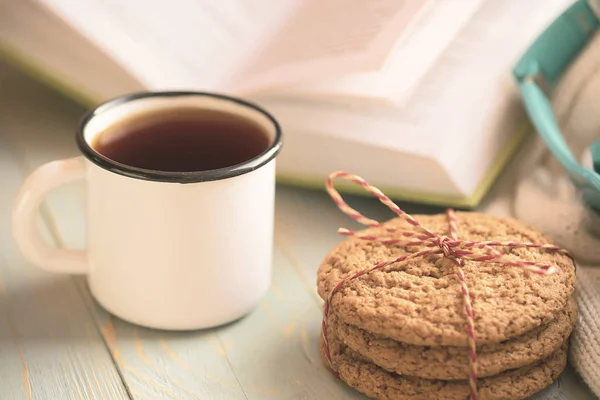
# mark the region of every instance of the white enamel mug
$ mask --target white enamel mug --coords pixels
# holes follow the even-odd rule
[[[76,134],[76,142],[83,156],[48,163],[38,168],[27,178],[18,194],[13,213],[13,231],[17,243],[26,258],[42,269],[55,272],[86,275],[92,295],[101,306],[114,315],[135,324],[159,329],[184,330],[214,327],[240,318],[251,311],[265,294],[270,284],[273,240],[275,173],[275,159],[282,146],[282,135],[278,123],[269,113],[255,105],[235,98],[211,93],[187,92],[145,92],[113,99],[92,110],[84,116]],[[213,170],[181,173],[140,169],[113,161],[95,151],[90,144],[96,136],[112,125],[136,113],[183,106],[223,111],[248,118],[259,124],[270,139],[269,146],[258,156],[237,165]],[[78,180],[85,180],[87,191],[87,247],[85,251],[54,248],[44,243],[37,229],[36,214],[47,193],[60,186]]]

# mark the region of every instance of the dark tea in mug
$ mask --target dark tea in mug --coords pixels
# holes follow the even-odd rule
[[[269,147],[270,141],[266,132],[255,122],[242,116],[218,110],[208,110],[189,107],[148,112],[129,117],[110,126],[97,136],[91,145],[98,152],[108,158],[119,163],[139,168],[158,171],[179,172],[203,171],[223,168],[239,164],[258,156]]]

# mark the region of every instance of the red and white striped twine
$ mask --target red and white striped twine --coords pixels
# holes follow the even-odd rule
[[[359,185],[372,194],[391,210],[411,225],[414,229],[397,233],[397,228],[390,227],[384,230],[388,233],[395,233],[402,238],[381,237],[340,228],[337,232],[346,236],[354,236],[360,239],[380,242],[386,244],[395,244],[400,243],[406,246],[420,246],[424,248],[417,252],[380,262],[375,265],[359,271],[337,283],[328,296],[324,304],[322,332],[325,354],[333,375],[338,376],[332,363],[327,333],[327,320],[333,297],[345,283],[390,265],[408,260],[433,254],[439,254],[452,260],[456,267],[456,272],[460,282],[460,287],[464,300],[464,308],[466,319],[466,329],[468,341],[470,400],[477,400],[477,360],[474,315],[472,303],[462,267],[462,260],[469,260],[479,262],[495,262],[507,266],[522,268],[537,274],[550,275],[559,271],[556,266],[512,259],[501,254],[494,247],[512,247],[537,248],[569,255],[565,250],[555,245],[507,241],[475,241],[459,240],[455,212],[451,209],[447,210],[447,217],[449,225],[449,237],[435,234],[423,226],[411,216],[403,211],[387,196],[359,176],[340,171],[329,175],[326,185],[327,191],[339,209],[356,221],[369,227],[384,227],[384,224],[366,217],[348,205],[334,187],[332,179],[341,178]]]

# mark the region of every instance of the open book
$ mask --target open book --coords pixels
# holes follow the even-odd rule
[[[218,91],[247,98],[267,108],[282,123],[286,144],[276,164],[280,181],[322,186],[327,173],[342,168],[360,175],[397,198],[437,204],[470,207],[477,204],[522,137],[525,118],[516,88],[509,75],[513,64],[534,37],[569,4],[569,0],[281,0],[165,1],[125,0],[0,0],[0,50],[11,60],[85,104],[92,105],[118,95],[139,90],[189,90]]]

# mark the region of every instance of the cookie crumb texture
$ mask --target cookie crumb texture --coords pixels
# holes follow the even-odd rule
[[[328,323],[336,337],[356,353],[373,363],[389,371],[404,375],[433,379],[454,380],[469,379],[469,364],[468,351],[465,347],[443,346],[432,347],[410,345],[367,332],[355,326],[343,323],[333,312],[329,318]],[[547,357],[559,349],[568,338],[577,319],[577,302],[573,297],[566,308],[562,310],[550,322],[520,336],[507,341],[480,346],[477,350],[478,376],[483,377],[499,374],[504,371],[528,365]]]
[[[467,346],[466,324],[463,299],[454,264],[440,255],[431,255],[395,264],[348,282],[333,296],[331,304],[333,310],[343,322],[404,343],[425,346]],[[500,252],[516,259],[554,265],[559,268],[559,272],[548,276],[538,275],[519,268],[504,266],[498,263],[463,261],[463,269],[473,302],[477,345],[504,341],[523,334],[549,322],[558,313],[565,308],[574,291],[575,267],[569,256],[538,249],[494,247]],[[350,237],[335,247],[319,266],[317,281],[318,293],[324,300],[339,281],[379,262],[422,250],[417,246],[392,245]],[[541,243],[553,243],[539,231],[516,220],[472,212],[457,212],[459,239],[478,241],[496,240]],[[384,227],[364,229],[362,233],[401,238],[401,231],[411,231],[411,226],[399,217],[386,222]],[[448,235],[448,222],[445,214],[413,216],[425,227],[436,234]],[[386,227],[400,228],[400,232],[390,234],[386,232]]]
[[[414,377],[408,377],[389,372],[369,362],[350,349],[342,345],[330,335],[330,343],[334,367],[338,372],[341,380],[347,383],[351,387],[374,399],[383,400],[465,400],[468,396],[469,390],[468,381],[455,381],[431,380]],[[558,350],[549,357],[529,366],[505,372],[491,377],[483,378],[478,381],[478,400],[516,400],[525,399],[550,385],[566,367],[568,346],[566,341]],[[321,355],[325,362],[323,342],[321,340]]]

